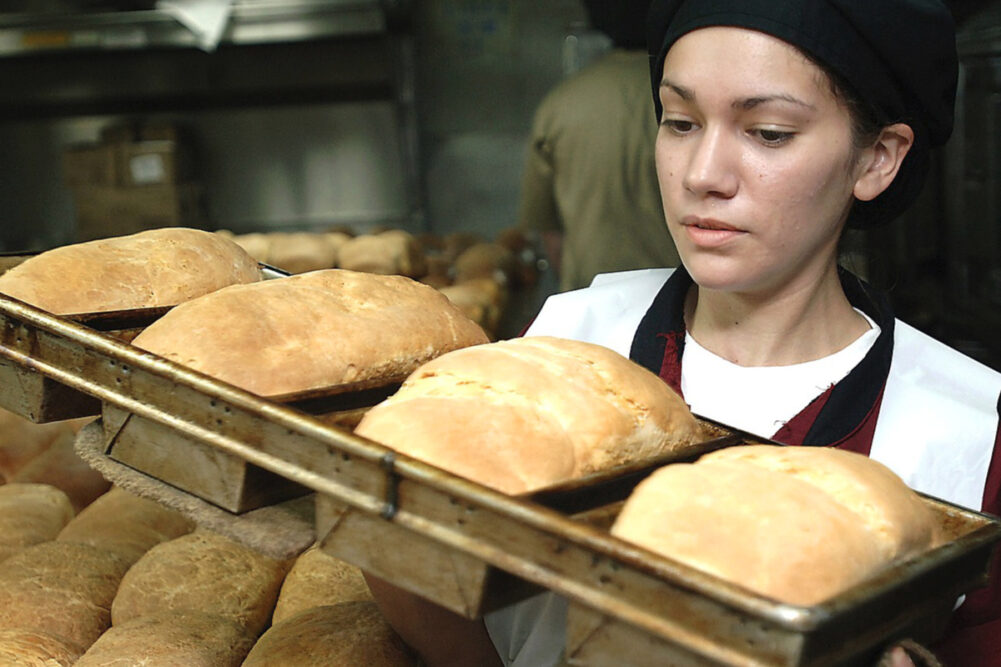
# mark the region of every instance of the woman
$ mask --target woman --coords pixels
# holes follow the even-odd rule
[[[884,462],[914,488],[973,508],[999,512],[998,408],[1001,376],[895,320],[885,298],[837,266],[838,243],[844,227],[884,223],[906,210],[920,191],[930,148],[945,143],[951,131],[957,68],[954,31],[948,11],[934,0],[654,0],[651,16],[651,71],[659,129],[656,149],[658,173],[668,227],[680,252],[684,268],[600,276],[590,288],[551,297],[527,334],[556,335],[605,344],[651,369],[682,393],[696,413],[787,443],[843,447]],[[505,665],[557,665],[566,608],[558,597],[547,594],[486,617],[486,629]],[[969,596],[956,613],[950,635],[936,651],[962,665],[996,664],[1001,651],[1001,598],[996,577],[989,588]]]

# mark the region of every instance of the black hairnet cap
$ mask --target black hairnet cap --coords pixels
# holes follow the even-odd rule
[[[648,46],[654,102],[658,120],[662,110],[658,96],[664,60],[671,45],[684,34],[706,26],[731,26],[758,30],[786,41],[840,75],[861,99],[877,112],[880,123],[906,122],[915,131],[915,141],[892,185],[872,202],[857,201],[847,223],[856,228],[887,222],[905,211],[920,194],[929,163],[929,149],[945,144],[952,132],[958,71],[954,21],[948,9],[938,0],[653,0],[648,20]]]

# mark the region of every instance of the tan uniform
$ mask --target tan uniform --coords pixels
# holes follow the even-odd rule
[[[654,164],[654,148],[657,126],[651,102],[647,55],[643,51],[614,49],[553,89],[536,110],[523,182],[519,224],[526,230],[563,232],[560,288],[564,290],[587,286],[595,274],[638,268],[677,266],[680,262],[665,223]]]

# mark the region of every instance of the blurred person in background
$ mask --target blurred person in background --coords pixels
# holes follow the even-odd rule
[[[645,20],[650,0],[584,0],[591,27],[611,37],[612,47],[549,92],[536,111],[524,170],[518,225],[523,231],[539,233],[548,256],[559,276],[559,289],[564,291],[587,286],[596,274],[639,268],[678,266],[679,257],[666,227],[655,171],[654,146],[658,126],[650,113],[649,68],[645,40]]]

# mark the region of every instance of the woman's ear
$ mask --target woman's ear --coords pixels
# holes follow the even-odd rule
[[[860,162],[861,172],[855,184],[853,192],[857,200],[868,201],[874,199],[889,187],[896,175],[906,155],[914,143],[914,132],[908,124],[896,123],[883,128],[879,136],[871,147],[866,149]]]

